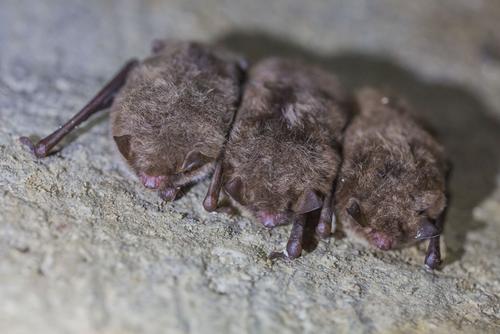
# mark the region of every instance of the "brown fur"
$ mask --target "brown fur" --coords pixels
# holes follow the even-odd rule
[[[414,241],[433,237],[426,230],[424,225],[430,222],[434,224],[444,212],[446,205],[446,183],[447,163],[442,146],[412,118],[405,108],[394,99],[390,99],[373,89],[364,89],[357,96],[359,113],[346,129],[344,141],[344,159],[337,183],[338,187],[336,192],[337,214],[345,229],[355,232],[365,238],[372,244],[382,249],[390,249]],[[435,230],[440,234],[440,228]]]
[[[311,190],[323,198],[330,191],[340,163],[339,144],[341,140],[341,133],[347,121],[347,115],[344,106],[347,98],[336,79],[322,70],[293,60],[270,58],[259,63],[251,69],[239,111],[225,151],[223,167],[223,187],[229,195],[264,222],[270,215],[276,218],[289,220],[292,212],[297,212],[303,209],[298,208],[301,195],[306,195],[302,200],[309,204],[316,199],[307,200],[307,190]],[[241,184],[234,187],[235,180]]]
[[[205,176],[211,169],[214,161],[221,151],[238,103],[242,73],[236,58],[222,51],[197,43],[168,40],[156,42],[153,46],[153,55],[140,63],[130,74],[125,85],[116,98],[111,108],[112,133],[120,151],[131,167],[137,174],[146,178],[156,178],[157,182],[149,181],[151,188],[177,187]],[[186,163],[186,156],[194,151],[193,157],[197,159],[196,163]]]

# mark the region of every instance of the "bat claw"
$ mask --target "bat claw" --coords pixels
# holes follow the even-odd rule
[[[284,251],[274,251],[267,257],[271,260],[280,259],[289,259],[289,257],[286,251],[286,250]]]
[[[30,151],[38,158],[42,158],[47,156],[47,150],[45,145],[40,143],[36,144],[34,144],[32,140],[29,138],[25,136],[19,138],[19,140],[23,145],[27,146]]]
[[[218,198],[214,198],[217,196],[211,196],[207,194],[207,195],[203,202],[203,206],[206,211],[211,212],[216,211],[218,208]]]

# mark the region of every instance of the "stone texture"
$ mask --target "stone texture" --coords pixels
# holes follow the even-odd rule
[[[496,0],[397,1],[393,0],[336,1],[235,1],[213,0],[128,1],[4,0],[0,4],[0,240],[0,328],[3,333],[309,333],[464,332],[491,333],[500,332],[500,94],[500,6]],[[352,88],[371,83],[392,88],[406,96],[435,128],[450,152],[455,167],[451,182],[452,203],[445,232],[446,256],[444,269],[431,273],[423,269],[424,246],[382,253],[343,238],[333,238],[295,261],[268,261],[267,254],[285,245],[289,227],[268,231],[245,218],[205,213],[200,205],[208,183],[198,184],[176,203],[163,204],[154,193],[146,190],[121,167],[108,136],[108,115],[96,116],[64,142],[64,150],[44,160],[36,160],[16,141],[20,135],[44,136],[79,109],[128,57],[147,55],[150,39],[161,36],[215,41],[247,54],[254,60],[269,54],[300,56],[333,70]]]

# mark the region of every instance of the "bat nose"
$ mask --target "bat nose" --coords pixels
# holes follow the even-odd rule
[[[372,233],[372,240],[373,242],[379,249],[384,250],[390,250],[393,245],[392,239],[386,234],[385,233],[376,231]]]
[[[165,176],[151,176],[144,173],[140,173],[139,177],[141,181],[146,188],[153,189],[158,189],[163,181],[165,180]]]
[[[418,229],[417,230],[416,239],[421,240],[431,238],[439,235],[440,233],[436,226],[433,223],[427,219],[423,219]]]

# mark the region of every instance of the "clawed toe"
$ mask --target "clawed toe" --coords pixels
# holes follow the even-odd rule
[[[35,144],[33,142],[30,138],[29,138],[25,136],[19,138],[19,141],[24,145],[38,158],[46,157],[47,155],[47,150],[45,145],[41,143]]]

